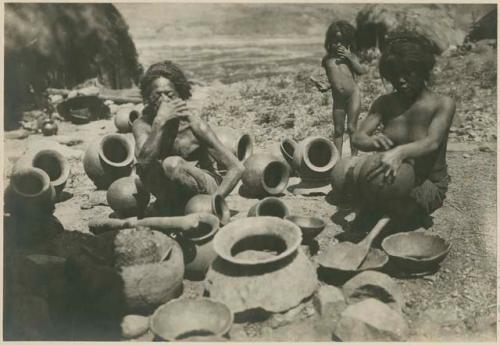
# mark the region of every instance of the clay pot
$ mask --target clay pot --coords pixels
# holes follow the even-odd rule
[[[290,176],[296,176],[296,173],[292,166],[293,162],[293,152],[295,148],[296,143],[294,140],[287,138],[278,143],[272,146],[270,153],[281,161],[285,163],[289,169],[290,173]]]
[[[51,136],[57,134],[58,130],[58,126],[56,122],[52,120],[48,119],[49,120],[46,120],[42,123],[41,130],[44,136]]]
[[[198,336],[213,337],[205,339],[208,341],[214,337],[222,337],[229,331],[233,323],[233,315],[230,309],[224,304],[218,301],[208,298],[181,298],[169,302],[159,307],[150,318],[150,328],[156,335],[165,340],[170,341],[183,341],[191,337]]]
[[[369,173],[379,166],[381,154],[373,154],[366,159],[362,165],[358,178],[361,191],[363,195],[371,200],[379,200],[396,199],[408,196],[415,185],[415,174],[412,164],[405,162],[402,164],[393,182],[391,183],[386,182],[385,173],[384,171],[379,172],[375,177],[368,180]]]
[[[56,196],[59,197],[65,186],[70,173],[70,166],[66,158],[58,151],[51,149],[44,149],[37,151],[32,151],[28,152],[17,161],[14,167],[14,171],[25,168],[33,167],[41,169],[49,176],[50,182],[54,188],[56,193]]]
[[[184,267],[182,250],[177,242],[166,235],[156,231],[145,229],[125,229],[103,233],[97,236],[90,246],[84,251],[68,258],[68,271],[72,274],[74,285],[80,287],[81,296],[88,308],[102,317],[111,319],[129,314],[149,314],[160,305],[180,296],[183,288]]]
[[[214,127],[213,130],[217,136],[224,146],[228,148],[239,160],[243,162],[251,156],[253,152],[253,139],[250,135],[228,127]],[[225,167],[220,167],[221,169],[225,169]]]
[[[283,201],[278,198],[274,197],[268,197],[261,200],[251,207],[248,213],[248,217],[272,216],[273,217],[284,218],[289,215],[289,209]]]
[[[54,210],[54,206],[56,195],[54,188],[50,182],[49,176],[42,170],[38,168],[29,167],[27,168],[20,168],[14,171],[11,177],[10,183],[5,192],[5,206],[8,213],[15,214],[24,215],[33,217],[44,214],[52,214]]]
[[[105,189],[109,187],[111,183],[119,178],[127,176],[131,173],[132,168],[132,164],[134,160],[134,149],[133,144],[126,136],[119,134],[108,134],[89,146],[85,154],[83,161],[84,169],[88,176],[94,183],[98,189]]]
[[[305,139],[295,146],[293,162],[293,166],[294,168],[302,179],[329,179],[331,171],[339,158],[339,154],[333,143],[324,137],[317,136],[313,136]]]
[[[245,170],[242,176],[242,181],[243,185],[249,193],[255,196],[276,195],[281,193],[286,187],[288,183],[290,173],[288,167],[281,161],[275,158],[273,155],[265,153],[261,153],[257,154],[254,154],[244,162]]]
[[[311,241],[322,232],[326,225],[326,224],[322,218],[305,216],[290,215],[285,217],[285,219],[293,223],[298,226],[301,230],[302,234],[302,244],[310,244]]]
[[[305,255],[300,247],[302,237],[300,229],[293,223],[274,217],[240,218],[232,222],[220,230],[216,235],[214,241],[214,248],[218,255],[212,264],[207,274],[205,286],[210,297],[225,303],[235,314],[238,319],[242,320],[245,311],[254,310],[259,308],[266,312],[281,312],[293,308],[306,298],[312,295],[319,285],[313,263]]]
[[[230,211],[228,206],[225,200],[221,195],[216,195],[200,194],[193,197],[188,201],[186,205],[184,214],[197,213],[207,213],[216,215],[220,221],[220,224],[223,225],[227,224],[230,220]]]
[[[331,183],[333,190],[341,192],[343,190],[346,183],[348,171],[353,167],[355,162],[356,162],[355,157],[342,157],[335,165],[332,170],[331,175]]]
[[[207,214],[200,219],[200,224],[198,229],[189,231],[184,233],[177,239],[183,250],[185,266],[185,277],[192,280],[201,280],[204,278],[209,267],[217,255],[213,247],[213,239],[219,228],[219,221],[217,217],[213,215]]]
[[[109,205],[119,217],[124,218],[138,216],[138,212],[146,207],[150,199],[150,194],[142,186],[137,176],[133,175],[132,176],[124,177],[114,181],[108,189],[106,197]]]
[[[123,108],[119,109],[114,118],[114,123],[116,127],[120,133],[124,133],[131,132],[133,123],[140,115],[138,111],[132,108],[128,107]]]

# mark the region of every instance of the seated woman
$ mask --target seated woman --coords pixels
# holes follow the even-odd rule
[[[137,160],[136,171],[142,183],[156,198],[155,215],[170,216],[182,215],[187,201],[196,194],[218,194],[225,197],[232,191],[242,175],[244,167],[234,154],[222,144],[208,124],[187,107],[186,103],[191,97],[190,85],[181,69],[169,60],[152,65],[146,72],[140,86],[145,105],[142,116],[134,122],[133,132],[136,143],[136,156]],[[214,160],[229,168],[224,178],[217,174],[214,165]]]
[[[451,98],[434,93],[426,85],[435,64],[435,59],[430,45],[425,38],[413,32],[405,31],[392,34],[387,40],[379,62],[379,69],[381,77],[390,82],[395,90],[391,93],[381,96],[374,101],[367,116],[353,136],[353,143],[360,151],[383,151],[380,162],[370,174],[384,173],[389,182],[397,173],[403,161],[413,161],[416,180],[416,186],[406,200],[389,200],[376,207],[383,212],[406,221],[410,219],[421,221],[443,205],[450,179],[447,171],[446,156],[447,139],[455,110],[455,103]],[[380,124],[384,129],[379,133],[374,133]]]

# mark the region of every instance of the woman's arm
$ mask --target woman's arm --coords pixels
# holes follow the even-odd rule
[[[373,136],[373,133],[381,122],[382,120],[382,115],[381,106],[384,101],[384,95],[375,100],[371,107],[367,116],[354,133],[352,139],[353,145],[360,150],[366,152],[388,150],[394,146],[393,142],[386,136],[382,133]]]
[[[429,127],[427,136],[419,140],[398,146],[382,155],[381,162],[388,177],[390,175],[395,176],[403,161],[414,158],[418,158],[429,154],[437,150],[448,134],[455,111],[455,102],[446,96],[441,102]]]
[[[232,152],[222,144],[214,132],[208,124],[199,117],[191,114],[187,116],[189,123],[194,134],[201,143],[205,144],[208,149],[210,155],[219,163],[221,163],[228,168],[227,172],[224,177],[216,193],[225,197],[232,191],[242,176],[244,170],[244,166]]]

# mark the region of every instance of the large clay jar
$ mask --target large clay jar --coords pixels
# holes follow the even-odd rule
[[[288,183],[290,173],[287,165],[270,154],[264,153],[258,153],[253,155],[244,162],[245,170],[242,176],[242,182],[245,189],[253,196],[279,195],[285,189]]]
[[[241,132],[232,128],[226,127],[212,127],[215,133],[223,145],[229,149],[239,160],[243,162],[251,156],[253,152],[253,138],[249,134]],[[226,167],[221,167],[219,168],[223,169]]]
[[[415,185],[415,175],[413,165],[407,162],[403,162],[399,169],[399,170],[393,181],[388,181],[384,171],[380,171],[376,176],[369,176],[370,173],[380,165],[381,153],[370,155],[363,163],[358,178],[360,190],[367,200],[380,201],[391,199],[396,199],[408,196]]]
[[[133,176],[124,177],[114,181],[108,189],[106,197],[109,205],[119,217],[124,218],[138,216],[138,213],[148,205],[150,198],[150,194],[144,188],[136,175],[131,175]]]
[[[54,188],[50,182],[49,176],[42,170],[38,168],[29,167],[16,169],[13,173],[11,177],[10,183],[5,192],[5,205],[6,211],[12,214],[16,214],[22,216],[34,217],[45,214],[52,214],[54,210],[54,205],[56,196]]]
[[[198,213],[206,213],[213,214],[219,218],[221,226],[227,224],[230,220],[230,210],[226,202],[222,196],[217,194],[216,195],[200,194],[191,198],[187,203],[185,207],[185,214]]]
[[[184,267],[182,250],[177,242],[161,232],[144,229],[127,229],[107,232],[99,235],[85,251],[69,258],[68,263],[68,272],[71,272],[73,284],[80,287],[81,298],[85,301],[88,309],[96,313],[99,317],[112,319],[129,314],[149,314],[160,305],[180,296],[183,288]]]
[[[108,134],[89,146],[85,154],[83,161],[85,172],[94,183],[98,189],[107,189],[111,183],[120,178],[130,175],[132,168],[132,164],[134,160],[134,150],[133,143],[126,136],[119,134]]]
[[[302,238],[300,229],[293,223],[274,217],[242,218],[232,222],[220,230],[216,235],[214,241],[214,248],[218,255],[212,264],[207,274],[205,287],[210,297],[226,304],[235,314],[237,322],[244,321],[246,311],[259,309],[272,313],[283,312],[296,306],[314,293],[318,286],[316,271],[313,264],[305,255],[300,247]]]
[[[321,180],[330,178],[331,171],[339,158],[339,154],[333,143],[329,140],[320,136],[313,136],[305,139],[295,146],[294,155],[293,166],[296,170],[299,176],[303,179]]]
[[[332,170],[331,175],[331,183],[332,187],[335,192],[340,192],[344,191],[344,187],[346,187],[350,183],[348,173],[351,172],[359,161],[359,157],[352,156],[350,157],[343,157],[337,162]]]
[[[188,231],[184,233],[176,238],[181,245],[183,251],[185,267],[185,277],[192,280],[203,280],[209,267],[217,255],[215,252],[213,245],[213,239],[219,228],[219,221],[217,217],[213,215],[207,214],[201,217],[199,227],[196,229]]]
[[[41,150],[29,151],[17,161],[14,167],[14,171],[25,168],[33,167],[41,169],[49,176],[50,182],[54,188],[56,193],[56,196],[59,197],[65,186],[70,174],[70,166],[66,158],[58,151],[51,149],[45,149]]]
[[[249,210],[248,215],[250,217],[270,216],[274,217],[283,218],[289,215],[289,209],[283,201],[276,197],[268,197],[263,199],[258,202]]]
[[[124,107],[119,109],[115,115],[114,119],[114,123],[119,133],[127,133],[132,131],[133,122],[140,116],[139,112],[131,107]]]

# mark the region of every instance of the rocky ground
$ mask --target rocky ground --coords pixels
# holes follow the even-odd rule
[[[464,55],[456,51],[440,58],[432,88],[439,92],[452,95],[457,101],[457,112],[450,137],[448,161],[452,181],[444,206],[434,214],[434,225],[429,232],[438,234],[451,242],[452,247],[440,270],[435,274],[419,278],[397,280],[405,301],[403,312],[410,325],[410,340],[494,340],[496,336],[496,178],[496,51],[485,44]],[[310,74],[321,78],[322,72],[318,65],[321,55],[315,61],[309,60],[281,67],[275,63],[249,68],[247,78],[228,85],[206,78],[206,87],[199,87],[195,95],[203,105],[202,115],[212,124],[244,129],[254,136],[257,151],[267,149],[288,136],[298,140],[314,134],[330,137],[333,129],[331,122],[331,96],[316,92],[308,80]],[[34,134],[21,140],[5,139],[4,179],[7,184],[12,165],[26,148],[45,145],[58,148],[70,162],[72,173],[66,187],[65,199],[58,203],[55,213],[67,231],[88,232],[88,219],[108,216],[112,210],[106,205],[104,192],[98,192],[83,171],[82,156],[88,145],[104,134],[116,131],[111,118],[82,125],[59,122],[59,136],[50,137]],[[285,328],[288,339],[315,340],[315,335],[306,332],[304,326],[315,312],[308,301],[297,311],[280,320],[234,326],[232,334],[234,340],[262,340],[279,338],[285,324],[295,322],[293,327]],[[325,195],[298,196],[286,191],[283,199],[294,214],[311,215],[323,218],[330,225],[319,235],[320,253],[337,241],[335,236],[342,232],[342,220],[334,216],[338,209],[325,201]],[[378,78],[376,66],[372,64],[369,73],[359,80],[363,95],[363,116],[376,96],[386,92],[386,86]],[[237,189],[226,199],[236,218],[245,217],[247,210],[258,200],[242,198]],[[202,283],[185,282],[185,295],[202,295]],[[354,214],[346,214],[346,222],[352,220]],[[253,74],[258,69],[265,72]],[[267,77],[265,71],[273,71]]]

